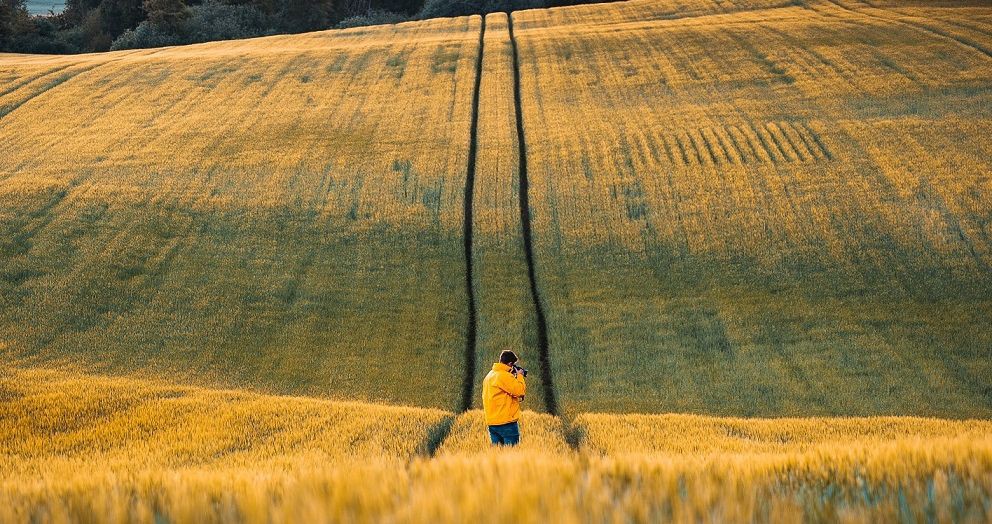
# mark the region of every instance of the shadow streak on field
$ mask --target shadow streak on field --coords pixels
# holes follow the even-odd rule
[[[861,274],[862,281],[843,267],[819,267],[813,258],[772,271],[745,262],[696,256],[681,260],[634,263],[611,258],[609,251],[589,249],[585,252],[570,251],[567,256],[576,269],[547,276],[551,286],[562,294],[554,298],[553,340],[566,351],[558,357],[567,362],[610,362],[610,367],[561,367],[558,374],[559,386],[569,392],[567,412],[598,411],[686,412],[712,415],[759,416],[852,416],[905,415],[962,418],[989,416],[988,349],[992,334],[985,320],[991,310],[989,281],[942,279],[943,290],[903,289],[888,282],[888,275]],[[923,266],[918,273],[939,272],[939,268]]]
[[[6,90],[0,97],[8,95],[22,89],[29,91],[24,95],[11,102],[0,104],[0,119],[5,118],[24,105],[48,93],[52,90],[68,82],[77,76],[111,64],[122,59],[123,57],[90,65],[81,66],[71,69],[67,66],[56,68]],[[35,82],[39,85],[32,86]]]
[[[407,230],[376,225],[364,230],[347,230],[347,219],[325,217],[289,206],[269,210],[215,209],[192,210],[164,203],[115,201],[108,212],[104,202],[76,198],[55,215],[50,209],[61,193],[41,193],[32,204],[13,207],[24,220],[0,220],[0,236],[24,240],[20,244],[0,243],[0,322],[8,344],[0,353],[41,363],[70,359],[87,370],[172,376],[177,382],[244,387],[261,391],[433,405],[447,409],[456,404],[461,361],[440,370],[428,370],[428,363],[447,359],[451,348],[463,345],[464,308],[460,299],[461,249],[453,232]],[[409,379],[433,376],[433,385]]]
[[[423,445],[422,455],[429,457],[434,457],[443,443],[447,440],[455,423],[455,417],[451,416],[447,416],[429,429]]]
[[[972,40],[940,30],[928,25],[907,20],[908,16],[900,16],[883,7],[876,7],[866,2],[859,2],[859,8],[853,8],[835,0],[826,0],[831,4],[856,15],[862,15],[875,18],[881,21],[898,24],[916,29],[943,39],[952,41],[964,47],[969,48],[992,59],[992,51]],[[866,10],[889,12],[893,16],[887,16],[872,12]]]

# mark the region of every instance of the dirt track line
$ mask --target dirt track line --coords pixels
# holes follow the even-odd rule
[[[540,369],[544,393],[546,412],[554,416],[558,416],[558,405],[552,377],[549,355],[549,349],[546,319],[537,284],[533,246],[531,216],[529,202],[529,182],[527,172],[527,160],[521,96],[521,83],[519,51],[513,28],[513,17],[511,12],[507,18],[509,36],[513,54],[514,101],[515,106],[519,161],[519,200],[522,230],[531,295],[536,318],[538,336]]]
[[[481,21],[472,106],[472,112],[470,128],[470,136],[464,197],[464,222],[463,226],[464,252],[466,267],[466,285],[469,313],[466,337],[464,378],[461,405],[461,411],[466,411],[471,408],[475,381],[477,322],[477,317],[473,271],[473,203],[477,150],[479,109],[484,47],[485,25],[485,17]]]
[[[11,84],[11,85],[0,92],[0,98],[4,97],[9,94],[31,83],[48,76],[54,75],[72,66],[72,64],[68,64],[66,65],[47,70],[20,80]]]
[[[423,442],[420,455],[429,458],[434,458],[441,446],[448,437],[455,422],[456,416],[446,417],[441,421],[429,429],[425,441]]]

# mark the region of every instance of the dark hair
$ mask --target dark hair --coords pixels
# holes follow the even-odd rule
[[[514,352],[510,350],[502,350],[499,356],[499,362],[508,365],[517,361],[519,359]]]

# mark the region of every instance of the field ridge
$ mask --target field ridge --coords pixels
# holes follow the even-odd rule
[[[0,316],[9,355],[49,360],[66,357],[101,371],[175,374],[190,382],[373,401],[416,402],[457,412],[480,405],[479,380],[500,348],[520,348],[521,363],[532,370],[527,407],[570,419],[587,411],[692,412],[727,415],[988,415],[990,247],[988,189],[989,57],[909,22],[992,48],[985,11],[924,8],[895,1],[813,0],[802,6],[767,0],[725,5],[634,0],[610,6],[525,11],[361,29],[81,57],[0,56],[0,111],[61,80],[0,120]],[[730,7],[769,8],[728,14]],[[408,379],[434,375],[427,385]]]

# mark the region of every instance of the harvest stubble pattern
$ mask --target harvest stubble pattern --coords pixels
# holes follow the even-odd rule
[[[677,1],[620,3],[609,25],[601,8],[524,11],[513,16],[522,76],[535,254],[549,325],[551,360],[562,411],[642,411],[764,416],[911,414],[965,417],[988,416],[989,326],[981,319],[989,315],[990,214],[988,145],[978,138],[989,134],[989,58],[961,40],[989,46],[989,33],[957,27],[969,16],[980,21],[986,14],[955,9],[905,7],[914,23],[938,24],[952,39],[826,3],[759,5],[730,15],[721,4],[708,12],[682,13]]]

